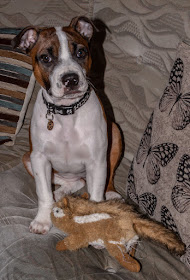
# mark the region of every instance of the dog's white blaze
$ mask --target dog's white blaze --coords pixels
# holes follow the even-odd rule
[[[54,207],[53,209],[53,213],[56,218],[61,218],[65,216],[65,215],[62,209],[58,207]]]
[[[80,224],[87,223],[95,222],[106,219],[110,219],[112,217],[109,214],[105,213],[95,213],[93,214],[81,216],[75,216],[74,219],[75,222]]]
[[[64,31],[63,32],[61,27],[56,27],[55,30],[56,28],[56,33],[58,37],[60,44],[60,50],[59,57],[61,60],[65,60],[65,61],[69,59],[70,57],[70,53],[68,45],[68,40],[66,35]]]

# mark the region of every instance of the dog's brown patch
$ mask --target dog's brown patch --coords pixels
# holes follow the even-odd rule
[[[38,40],[37,41],[35,45],[32,49],[30,53],[30,55],[32,58],[33,67],[35,76],[37,80],[41,86],[47,89],[50,87],[49,78],[49,76],[53,69],[57,63],[60,45],[60,43],[56,34],[56,32],[55,28],[47,28],[42,30],[39,34]],[[41,56],[44,55],[50,55],[51,51],[52,61],[51,65],[48,65],[48,67],[40,61]]]

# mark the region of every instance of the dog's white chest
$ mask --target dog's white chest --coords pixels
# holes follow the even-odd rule
[[[44,152],[51,163],[53,168],[59,172],[73,172],[75,173],[84,171],[84,164],[88,159],[89,155],[90,157],[89,147],[79,131],[74,128],[67,129],[68,127],[64,128],[60,124],[54,123],[56,136],[52,135],[46,142],[44,146]],[[47,137],[48,136],[48,132],[46,132]]]
[[[91,161],[95,160],[100,150],[104,149],[106,153],[107,145],[107,134],[106,123],[103,117],[99,102],[96,105],[93,95],[92,99],[86,104],[72,115],[63,116],[58,114],[54,115],[54,126],[52,130],[47,130],[46,108],[42,105],[43,109],[39,110],[39,103],[35,106],[33,115],[31,128],[32,136],[32,141],[34,149],[43,154],[44,154],[51,163],[52,167],[61,174],[66,173],[77,173],[84,172],[86,165]]]

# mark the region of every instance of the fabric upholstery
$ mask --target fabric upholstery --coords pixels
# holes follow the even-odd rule
[[[134,155],[137,151],[142,135],[152,111],[155,107],[167,84],[169,73],[175,59],[177,46],[179,42],[190,35],[190,23],[189,18],[190,4],[188,0],[179,1],[175,0],[116,0],[68,0],[37,0],[27,1],[17,0],[13,1],[5,0],[0,3],[0,27],[18,28],[30,25],[47,26],[56,26],[68,24],[74,16],[84,15],[94,19],[98,18],[107,24],[98,40],[103,42],[103,47],[95,47],[96,53],[96,63],[99,67],[94,75],[98,79],[104,75],[103,79],[96,86],[101,95],[105,94],[106,106],[109,113],[119,124],[123,132],[125,141],[125,149],[123,159],[116,173],[115,186],[122,195],[126,196],[125,186],[129,168]],[[113,279],[160,280],[164,279],[173,280],[190,280],[190,273],[186,266],[176,258],[158,246],[140,240],[136,256],[142,264],[142,271],[137,274],[126,271],[111,259],[107,253],[91,248],[77,252],[57,253],[54,248],[55,243],[60,237],[59,233],[54,229],[46,236],[33,235],[29,233],[28,226],[36,212],[37,200],[34,183],[21,164],[21,157],[28,148],[28,130],[32,109],[31,102],[24,125],[16,137],[15,145],[11,147],[0,145],[0,176],[1,188],[0,192],[1,234],[1,243],[0,247],[1,253],[0,270],[2,279],[66,279]],[[32,96],[32,103],[36,97]]]

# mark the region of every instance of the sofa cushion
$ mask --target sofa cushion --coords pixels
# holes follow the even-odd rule
[[[11,145],[13,145],[15,141],[16,136],[20,130],[22,126],[27,107],[31,97],[35,83],[35,79],[32,72],[31,58],[27,55],[23,54],[19,49],[14,50],[11,45],[11,41],[14,36],[20,32],[20,29],[5,28],[1,28],[0,31],[0,144],[7,142]]]
[[[185,43],[181,43],[178,48],[177,57],[171,71],[169,81],[157,106],[151,116],[140,143],[139,148],[135,157],[128,176],[127,192],[128,196],[144,210],[150,216],[161,222],[167,227],[173,230],[180,236],[187,247],[187,252],[181,259],[190,267],[190,224],[189,220],[190,210],[190,147],[189,143],[190,127],[190,84],[189,80],[190,70],[190,46]]]

